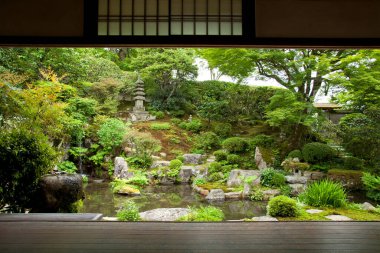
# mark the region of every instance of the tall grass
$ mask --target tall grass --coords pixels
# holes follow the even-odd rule
[[[300,195],[299,199],[306,204],[315,207],[335,207],[333,208],[343,207],[347,205],[347,196],[345,191],[343,187],[340,183],[336,183],[329,180],[320,180],[322,181],[315,182],[309,185],[305,191],[305,192]]]

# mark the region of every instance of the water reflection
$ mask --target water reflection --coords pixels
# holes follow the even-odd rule
[[[192,191],[191,186],[187,185],[152,186],[149,186],[143,189],[141,196],[129,197],[113,194],[108,184],[109,183],[88,183],[85,187],[86,198],[81,212],[90,213],[101,213],[105,216],[115,216],[118,209],[128,200],[133,199],[138,206],[140,211],[145,211],[157,208],[193,207],[204,205],[212,205],[222,209],[227,220],[235,220],[257,216],[265,215],[266,211],[266,203],[262,202],[255,202],[242,200],[238,201],[228,201],[213,203],[209,203],[200,195]]]

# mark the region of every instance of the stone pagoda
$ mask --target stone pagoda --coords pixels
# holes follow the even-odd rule
[[[149,112],[145,111],[144,102],[146,100],[145,96],[144,83],[139,76],[137,81],[136,81],[133,100],[135,104],[131,113],[130,114],[130,119],[132,122],[147,121],[151,121],[156,119],[156,117],[149,114]]]

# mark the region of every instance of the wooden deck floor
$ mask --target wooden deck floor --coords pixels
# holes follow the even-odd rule
[[[277,253],[286,252],[321,252],[325,253],[334,252],[380,252],[380,222],[374,222],[253,222],[205,223],[153,223],[149,222],[133,223],[107,222],[52,222],[2,221],[0,225],[0,253],[16,252],[37,253],[84,252],[163,252],[167,253],[174,252],[273,252]]]

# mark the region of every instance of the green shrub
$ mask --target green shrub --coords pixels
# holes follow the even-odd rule
[[[337,208],[346,206],[347,202],[347,198],[346,193],[343,187],[340,183],[333,182],[329,180],[320,180],[322,181],[315,182],[307,186],[306,191],[299,196],[301,201],[308,205],[315,207],[332,207]]]
[[[177,118],[173,118],[170,120],[172,124],[177,125],[178,125],[183,121],[181,119]]]
[[[183,164],[180,160],[176,159],[170,161],[170,166],[169,164],[170,169],[177,170],[179,170]]]
[[[69,161],[66,161],[59,163],[57,166],[59,170],[65,172],[69,174],[75,174],[77,172],[77,168],[73,162]]]
[[[84,183],[88,183],[89,179],[87,175],[82,175],[82,182]]]
[[[223,180],[224,178],[223,174],[222,174],[219,172],[215,173],[214,173],[208,176],[208,181],[213,182]]]
[[[364,163],[365,162],[361,159],[354,157],[345,157],[344,160],[344,165],[346,169],[359,170],[363,169]]]
[[[227,156],[227,162],[232,165],[235,164],[240,164],[242,160],[240,156],[235,154],[230,154],[228,155]]]
[[[214,173],[221,172],[222,172],[222,165],[218,162],[214,162],[210,163],[210,164],[208,168],[208,173],[209,175]]]
[[[321,164],[317,164],[315,165],[311,165],[309,169],[309,170],[314,171],[329,172],[327,171],[331,168],[330,167],[329,165]]]
[[[202,206],[198,208],[195,208],[197,209],[192,208],[190,213],[187,215],[179,219],[179,221],[196,221],[211,222],[223,221],[224,219],[224,214],[222,210],[213,206],[208,206],[206,207]]]
[[[310,167],[311,166],[307,163],[297,162],[293,161],[291,158],[287,158],[289,159],[284,160],[281,165],[286,171],[295,172],[301,171],[302,172],[309,169]]]
[[[179,127],[188,131],[190,131],[196,133],[200,132],[200,131],[202,128],[202,122],[198,120],[192,120],[188,122],[183,122],[178,125]]]
[[[290,152],[287,157],[290,158],[299,158],[299,160],[302,160],[303,159],[302,152],[299,150],[294,150]]]
[[[203,132],[195,138],[195,144],[196,148],[208,151],[209,150],[214,150],[218,148],[220,144],[219,145],[220,142],[219,137],[213,132]]]
[[[278,196],[271,199],[268,204],[268,213],[270,216],[277,217],[296,217],[298,213],[297,203],[296,200],[290,198],[286,196]]]
[[[309,143],[305,145],[302,149],[302,152],[303,158],[306,162],[311,163],[325,162],[331,160],[335,155],[335,150],[326,144],[315,142],[313,143]]]
[[[135,169],[148,169],[152,165],[153,161],[151,157],[145,157],[134,156],[126,158],[126,162],[127,161],[130,168]]]
[[[5,130],[0,131],[0,210],[7,204],[10,206],[10,210],[14,212],[23,212],[26,208],[30,207],[31,198],[37,188],[39,179],[51,169],[56,159],[57,154],[51,146],[50,142],[47,137],[42,134],[21,128]]]
[[[249,196],[250,200],[255,201],[262,201],[264,199],[264,195],[263,190],[259,187],[254,187],[251,191]]]
[[[372,199],[376,201],[380,201],[380,176],[371,175],[370,173],[363,173],[362,180],[363,183],[367,192],[367,196]]]
[[[175,158],[178,160],[179,160],[183,163],[185,159],[184,160],[184,156],[180,155],[179,155]]]
[[[130,200],[128,200],[124,205],[121,210],[117,212],[117,215],[116,215],[119,221],[137,221],[141,220],[138,208],[134,202]]]
[[[269,187],[279,187],[285,184],[286,180],[284,175],[283,174],[276,171],[275,169],[271,168],[267,168],[263,170],[260,177],[260,181],[261,185]]]
[[[152,125],[151,123],[150,129],[155,130],[170,130],[171,127],[169,123],[153,123]]]
[[[144,186],[149,184],[149,181],[145,174],[139,171],[136,171],[134,174],[134,176],[126,181],[129,184],[141,186]]]
[[[250,145],[251,149],[256,147],[260,147],[269,148],[273,146],[274,142],[274,141],[273,137],[267,135],[261,134],[254,137],[250,140]]]
[[[206,183],[206,180],[203,178],[196,178],[193,183],[198,186],[198,185],[202,185]]]
[[[217,123],[214,128],[214,132],[220,137],[225,138],[231,135],[232,129],[232,125],[228,123]]]
[[[228,152],[227,152],[224,150],[218,150],[213,153],[213,154],[218,162],[220,161],[224,161],[228,159],[227,158]]]
[[[156,119],[163,119],[165,117],[165,113],[161,111],[154,111],[150,113],[155,116],[156,116]]]
[[[123,141],[124,136],[126,133],[127,128],[123,121],[115,118],[110,118],[105,121],[100,127],[99,131],[97,131],[97,132],[99,139],[99,143],[103,146],[105,150],[111,151],[114,148],[120,145]]]
[[[245,139],[238,137],[232,137],[223,141],[222,145],[224,149],[225,149],[231,153],[243,153],[247,151],[248,149],[248,143]]]

